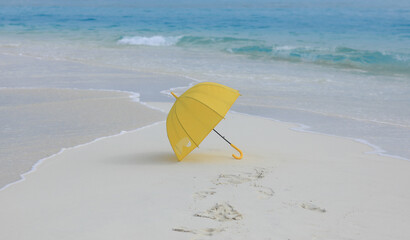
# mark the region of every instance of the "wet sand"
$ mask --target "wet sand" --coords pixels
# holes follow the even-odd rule
[[[33,165],[39,160],[57,153],[63,148],[71,147],[89,142],[97,138],[117,134],[123,131],[132,130],[137,128],[165,118],[165,114],[159,111],[151,109],[138,103],[138,94],[112,91],[38,88],[32,89],[5,88],[0,90],[0,127],[0,188],[19,179],[21,174],[30,170]]]

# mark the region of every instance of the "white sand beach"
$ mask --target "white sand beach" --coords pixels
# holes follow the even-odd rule
[[[230,155],[236,152],[215,134],[211,133],[200,146],[181,162],[177,161],[166,136],[165,121],[157,122],[134,131],[102,139],[63,151],[42,161],[32,172],[24,175],[24,180],[8,186],[0,191],[0,239],[14,240],[115,239],[293,239],[340,239],[405,240],[410,239],[410,173],[410,162],[368,153],[372,151],[370,147],[350,139],[292,130],[296,125],[276,122],[272,120],[235,113],[229,113],[217,128],[245,153],[243,160],[235,160]],[[172,106],[168,103],[149,103],[149,105],[167,110]],[[138,108],[139,114],[144,114],[144,108]]]

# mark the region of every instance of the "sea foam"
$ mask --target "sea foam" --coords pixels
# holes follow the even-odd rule
[[[117,42],[118,44],[129,45],[135,45],[156,46],[171,46],[176,44],[182,37],[183,36],[169,36],[171,37],[157,36],[148,37],[142,36],[134,36],[130,37],[128,36],[122,38]]]

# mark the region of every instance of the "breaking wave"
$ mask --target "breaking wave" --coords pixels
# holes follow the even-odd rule
[[[158,36],[149,37],[143,36],[122,37],[117,43],[124,45],[166,46],[172,46],[188,48],[202,48],[208,50],[216,50],[231,54],[244,55],[253,58],[258,58],[296,62],[307,62],[317,64],[331,65],[338,67],[360,69],[368,71],[384,72],[410,74],[410,54],[384,51],[377,51],[358,49],[343,46],[335,47],[324,47],[302,46],[268,44],[266,41],[242,38],[226,37],[186,36]]]
[[[124,37],[117,41],[118,44],[129,45],[136,45],[155,46],[170,46],[174,45],[178,42],[181,37],[174,37],[154,36],[150,37],[140,36],[134,36],[130,37]]]

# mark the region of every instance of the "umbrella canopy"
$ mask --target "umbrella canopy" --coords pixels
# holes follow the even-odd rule
[[[233,104],[240,95],[238,91],[218,83],[206,82],[202,82],[192,87],[178,97],[173,93],[176,100],[169,113],[166,120],[167,133],[170,143],[179,161],[180,161],[199,145],[203,140],[224,117]],[[240,150],[231,144],[235,149]]]

